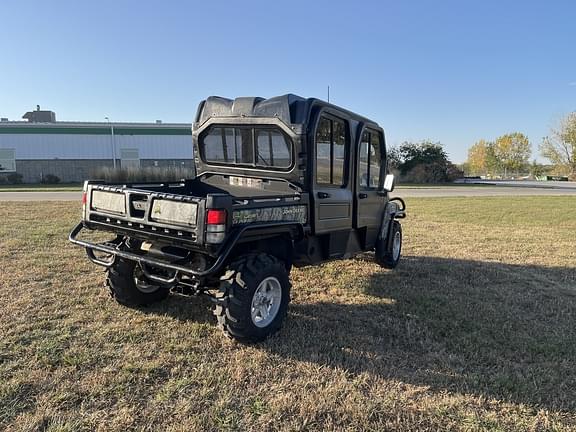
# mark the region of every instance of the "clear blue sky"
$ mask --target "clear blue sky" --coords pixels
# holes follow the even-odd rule
[[[442,142],[455,162],[463,162],[468,147],[480,138],[492,139],[506,132],[519,131],[528,135],[535,147],[559,117],[576,109],[576,1],[372,1],[329,2],[301,1],[97,1],[4,1],[0,7],[0,116],[14,120],[37,105],[56,111],[58,120],[101,121],[107,115],[114,121],[140,121],[191,122],[199,100],[214,94],[229,97],[256,95],[267,97],[290,92],[309,97],[326,98],[326,86],[331,85],[331,101],[376,120],[386,129],[389,144],[398,144],[405,140],[429,139]]]

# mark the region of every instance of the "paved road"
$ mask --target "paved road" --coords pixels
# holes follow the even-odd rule
[[[559,188],[554,187],[508,186],[448,186],[436,187],[432,186],[428,187],[405,187],[399,188],[394,191],[393,195],[404,197],[447,197],[470,196],[519,196],[542,195],[567,195],[576,196],[576,185],[571,187],[567,186],[563,186]],[[0,201],[81,201],[81,192],[0,192]]]

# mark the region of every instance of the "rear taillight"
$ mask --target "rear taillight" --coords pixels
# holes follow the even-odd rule
[[[82,200],[82,219],[86,221],[86,210],[88,198],[87,193],[88,195],[88,181],[85,181],[83,185]]]
[[[227,215],[226,210],[220,209],[210,209],[207,211],[206,222],[206,242],[213,244],[221,243],[225,237]]]
[[[207,225],[225,225],[226,223],[226,210],[216,209],[210,209],[207,213]]]

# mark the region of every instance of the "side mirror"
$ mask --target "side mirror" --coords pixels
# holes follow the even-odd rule
[[[395,184],[395,179],[393,174],[387,174],[384,181],[383,190],[388,191],[386,192],[391,192],[394,190]]]

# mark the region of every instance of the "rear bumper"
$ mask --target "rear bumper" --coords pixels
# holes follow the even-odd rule
[[[142,266],[142,264],[173,271],[177,274],[183,274],[195,277],[201,277],[208,276],[218,271],[227,257],[229,250],[219,255],[218,259],[207,269],[200,271],[185,266],[172,263],[155,258],[120,249],[109,243],[95,243],[76,238],[85,227],[81,221],[74,228],[69,235],[68,240],[75,244],[85,248],[88,258],[96,264],[106,267],[110,267],[115,264],[118,257],[137,262]],[[107,261],[97,258],[94,252],[96,251],[112,255],[113,259]]]
[[[172,263],[156,258],[121,249],[116,245],[112,243],[94,243],[89,241],[77,239],[82,230],[86,228],[82,222],[79,222],[70,233],[68,239],[72,243],[85,248],[88,258],[94,263],[106,267],[110,267],[115,264],[118,257],[137,262],[146,274],[146,264],[147,265],[175,272],[174,277],[168,280],[157,276],[147,274],[150,279],[165,283],[173,283],[177,281],[181,275],[186,275],[197,279],[213,275],[221,270],[234,247],[243,236],[249,231],[260,229],[289,230],[295,228],[302,236],[304,232],[302,225],[291,222],[267,224],[263,223],[250,225],[246,225],[235,230],[227,238],[219,252],[217,258],[209,268],[202,270],[196,270],[186,266]],[[111,255],[113,259],[107,260],[103,260],[95,256],[95,251]]]

